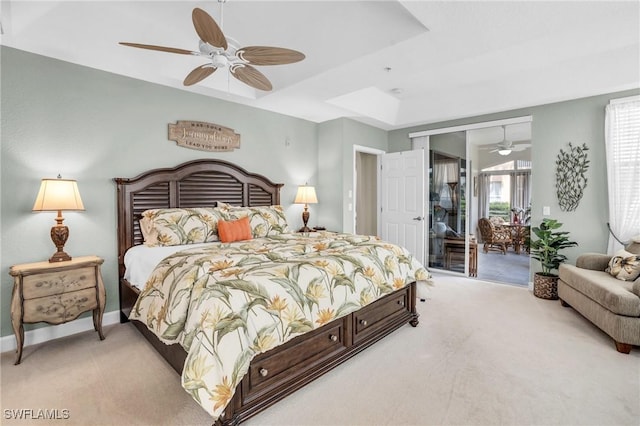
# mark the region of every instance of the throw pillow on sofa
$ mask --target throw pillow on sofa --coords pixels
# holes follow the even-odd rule
[[[616,278],[625,281],[633,281],[640,276],[640,256],[630,253],[625,250],[621,250],[613,256],[609,262],[606,272],[607,272]]]

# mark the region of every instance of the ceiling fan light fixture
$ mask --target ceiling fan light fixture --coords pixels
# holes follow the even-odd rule
[[[212,63],[214,67],[219,68],[225,68],[228,64],[229,62],[226,56],[222,54],[215,54],[212,58]]]
[[[197,67],[191,71],[183,81],[185,86],[190,86],[199,82],[210,75],[219,68],[228,68],[232,76],[244,83],[258,90],[270,91],[274,88],[268,78],[253,66],[260,65],[277,65],[290,64],[305,59],[305,54],[291,49],[269,46],[247,46],[239,49],[235,40],[231,39],[231,44],[227,39],[214,19],[202,9],[196,7],[192,12],[192,19],[195,30],[199,38],[199,52],[163,46],[124,42],[120,42],[121,45],[145,49],[187,55],[193,55],[206,57],[212,62]],[[222,23],[222,6],[227,0],[217,0],[220,4],[221,25]]]
[[[510,154],[511,152],[511,150],[509,149],[500,149],[499,151],[498,149],[498,154],[503,155],[501,156],[506,156]]]

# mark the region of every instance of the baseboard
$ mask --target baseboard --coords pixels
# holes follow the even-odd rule
[[[67,336],[85,331],[94,330],[92,315],[63,324],[47,326],[31,330],[25,332],[25,340],[24,347],[28,346]],[[17,346],[15,335],[11,334],[0,338],[0,349],[2,352],[15,351]],[[120,310],[104,313],[102,322],[103,327],[114,324],[119,323],[120,319]]]

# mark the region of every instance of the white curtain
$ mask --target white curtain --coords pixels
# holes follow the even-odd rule
[[[480,173],[478,177],[478,217],[481,218],[489,218],[490,193],[490,175],[485,173]]]
[[[447,183],[452,182],[459,182],[459,164],[457,159],[439,159],[434,161],[433,168],[433,179],[434,191],[440,195],[441,206],[447,208],[452,208],[451,192]]]
[[[605,129],[606,151],[609,203],[609,223],[612,231],[622,242],[628,242],[634,237],[640,235],[640,96],[616,100],[612,100],[606,108]],[[608,253],[613,254],[623,246],[610,234],[608,248]]]
[[[512,208],[517,207],[525,210],[529,207],[530,201],[531,186],[530,171],[515,171],[511,173],[511,190],[510,199]]]

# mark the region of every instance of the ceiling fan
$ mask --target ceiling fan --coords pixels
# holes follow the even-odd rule
[[[503,130],[503,140],[495,145],[489,152],[492,153],[496,152],[502,156],[506,156],[515,151],[515,152],[522,151],[532,146],[530,143],[518,144],[514,144],[513,142],[506,139],[506,130],[505,126],[502,126]]]
[[[250,86],[260,90],[267,91],[272,90],[272,85],[265,75],[251,65],[278,65],[298,62],[306,58],[303,53],[290,49],[266,46],[258,46],[238,47],[233,39],[225,37],[219,26],[209,14],[200,8],[195,8],[192,13],[192,19],[195,30],[200,39],[198,52],[178,48],[125,42],[118,43],[127,46],[171,53],[200,56],[209,58],[210,62],[195,68],[187,75],[183,82],[184,86],[191,86],[201,81],[219,69],[227,67],[233,77]],[[222,4],[225,0],[219,0]]]

